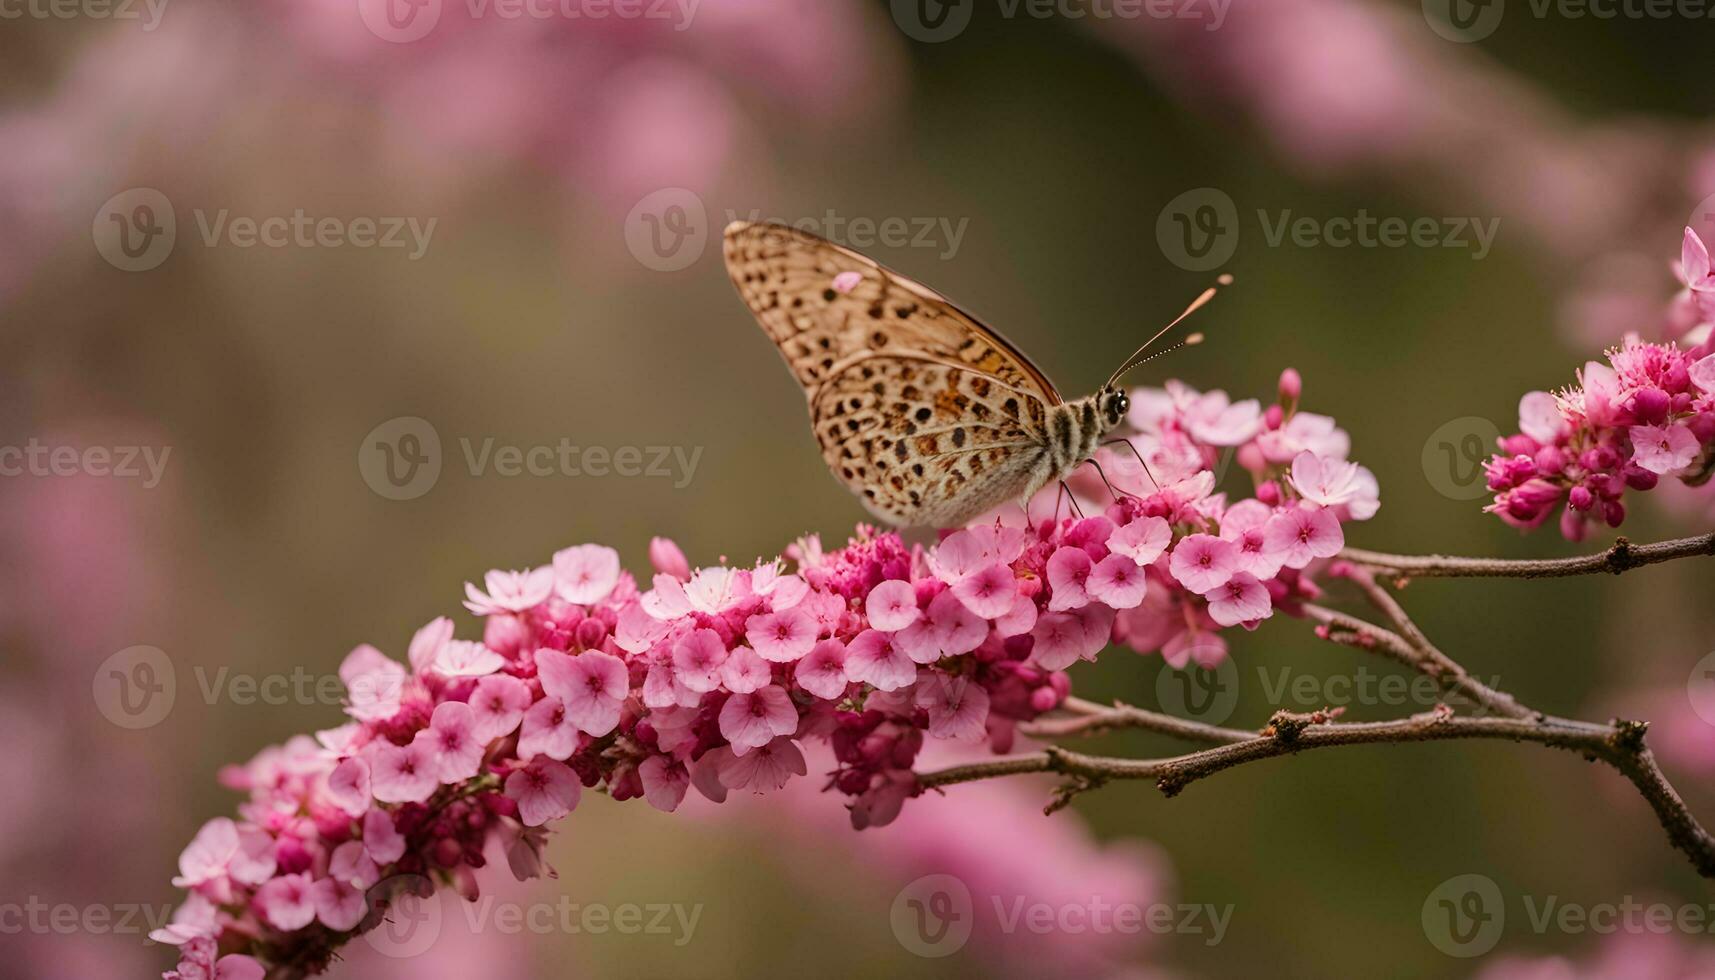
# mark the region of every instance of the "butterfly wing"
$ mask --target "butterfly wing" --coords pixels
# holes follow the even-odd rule
[[[806,394],[814,431],[830,469],[878,516],[893,523],[951,525],[975,516],[1021,492],[1046,443],[1046,410],[1063,401],[1046,377],[1013,345],[934,291],[859,254],[805,232],[778,225],[737,222],[726,229],[726,263],[737,290],[775,344]]]

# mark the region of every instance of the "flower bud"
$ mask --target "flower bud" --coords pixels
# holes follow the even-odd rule
[[[668,575],[680,581],[687,581],[691,575],[687,558],[679,547],[673,540],[658,536],[652,538],[648,550],[650,562],[658,573]]]
[[[1289,367],[1283,370],[1279,378],[1278,387],[1280,398],[1283,403],[1290,404],[1295,403],[1302,394],[1302,380],[1300,374],[1294,369]]]

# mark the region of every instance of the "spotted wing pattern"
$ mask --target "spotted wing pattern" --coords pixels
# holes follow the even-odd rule
[[[951,526],[1020,495],[1045,449],[1047,408],[1062,401],[1046,377],[1011,344],[931,290],[856,253],[804,232],[776,225],[735,223],[726,230],[725,249],[728,270],[738,290],[806,392],[814,432],[830,469],[878,516],[895,524]]]

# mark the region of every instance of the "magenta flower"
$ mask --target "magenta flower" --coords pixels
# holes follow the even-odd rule
[[[879,583],[869,592],[865,605],[865,612],[871,624],[877,629],[891,632],[903,629],[915,623],[921,614],[917,601],[915,589],[908,580],[891,579]]]
[[[1302,507],[1294,507],[1275,514],[1264,527],[1264,551],[1281,553],[1283,567],[1300,570],[1316,558],[1332,558],[1344,545],[1344,535],[1338,520],[1331,510]]]
[[[555,760],[562,760],[571,756],[578,748],[581,742],[579,729],[559,699],[545,696],[529,708],[522,719],[518,749],[519,757],[527,759],[540,755]]]
[[[439,782],[443,784],[455,784],[475,776],[481,769],[486,741],[477,737],[475,715],[468,704],[460,702],[442,702],[434,710],[430,727],[419,731],[415,738],[425,741],[425,750]]]
[[[728,658],[728,648],[713,629],[699,628],[677,642],[673,648],[672,667],[677,681],[690,691],[702,693],[714,690],[721,683],[722,667]]]
[[[537,650],[535,661],[544,690],[548,695],[559,699],[565,707],[567,718],[582,731],[594,737],[606,735],[618,725],[621,705],[629,689],[628,675],[624,661],[610,654],[591,650],[575,656],[552,650]]]
[[[730,744],[734,753],[739,755],[768,744],[776,737],[790,735],[798,728],[798,714],[784,688],[770,684],[753,692],[736,694],[728,698],[717,717],[721,734]]]
[[[520,821],[527,827],[539,826],[563,817],[575,808],[581,795],[581,785],[572,770],[562,762],[537,757],[521,768],[514,770],[505,780],[505,795],[517,803]]]
[[[1053,593],[1048,609],[1052,612],[1059,612],[1084,606],[1091,600],[1085,587],[1092,568],[1092,562],[1087,551],[1080,547],[1069,546],[1057,549],[1050,558],[1046,567],[1048,580]]]
[[[950,590],[974,616],[984,619],[995,619],[1005,614],[1012,606],[1018,595],[1017,581],[1009,565],[995,563],[963,579]]]
[[[1220,626],[1229,626],[1255,622],[1267,617],[1273,608],[1268,591],[1252,574],[1237,571],[1228,581],[1204,596],[1209,601],[1209,615]]]
[[[476,740],[485,745],[495,739],[509,735],[518,728],[531,702],[531,693],[528,685],[516,677],[506,674],[494,674],[480,678],[471,694],[469,703],[473,718],[473,733]]]
[[[785,611],[766,613],[750,617],[746,624],[746,637],[752,647],[763,659],[773,663],[792,663],[807,654],[816,642],[818,630],[814,617],[804,609],[795,606]]]
[[[437,778],[437,761],[431,757],[426,739],[415,739],[402,747],[383,738],[371,743],[366,749],[366,760],[370,768],[373,791],[377,800],[389,803],[414,803],[426,801],[439,785]]]
[[[830,638],[819,642],[808,656],[798,661],[793,674],[794,680],[800,688],[825,701],[836,701],[844,694],[849,682],[846,668],[847,648],[840,640]]]
[[[1143,568],[1125,554],[1113,553],[1094,566],[1085,582],[1085,590],[1090,598],[1116,610],[1135,608],[1143,601],[1147,590],[1147,579]]]
[[[1168,566],[1174,578],[1187,589],[1198,594],[1206,593],[1225,583],[1238,569],[1238,549],[1230,542],[1205,532],[1186,536],[1172,550]]]
[[[277,929],[288,932],[303,928],[316,919],[316,908],[311,877],[306,873],[295,873],[273,878],[257,890],[253,903],[261,918]]]
[[[846,647],[845,671],[849,681],[871,685],[881,691],[897,690],[910,684],[916,678],[916,664],[895,641],[896,635],[872,629],[860,633]]]

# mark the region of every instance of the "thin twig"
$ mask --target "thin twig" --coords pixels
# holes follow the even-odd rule
[[[1360,744],[1384,744],[1459,739],[1492,739],[1535,743],[1571,751],[1610,765],[1631,780],[1655,811],[1672,844],[1685,853],[1702,876],[1715,878],[1715,839],[1695,820],[1642,743],[1643,723],[1620,721],[1605,725],[1555,718],[1457,717],[1445,709],[1396,721],[1349,723],[1324,721],[1325,716],[1277,712],[1269,728],[1240,742],[1228,743],[1171,758],[1140,760],[1088,755],[1053,746],[1042,752],[956,766],[918,775],[920,785],[930,789],[998,776],[1028,773],[1057,773],[1069,779],[1048,809],[1062,807],[1072,796],[1112,780],[1151,780],[1169,798],[1197,780],[1242,764],[1311,749]]]
[[[1491,577],[1544,578],[1603,573],[1618,574],[1643,566],[1686,557],[1715,555],[1715,532],[1692,537],[1637,545],[1620,536],[1610,548],[1596,554],[1563,559],[1515,560],[1434,555],[1407,556],[1350,548],[1343,550],[1340,557],[1394,576],[1409,577]]]
[[[1020,733],[1034,738],[1049,739],[1098,734],[1119,729],[1146,730],[1200,742],[1221,743],[1241,742],[1253,738],[1255,733],[1197,722],[1119,702],[1106,706],[1078,698],[1068,698],[1061,708],[1068,715],[1041,719],[1018,726]]]

